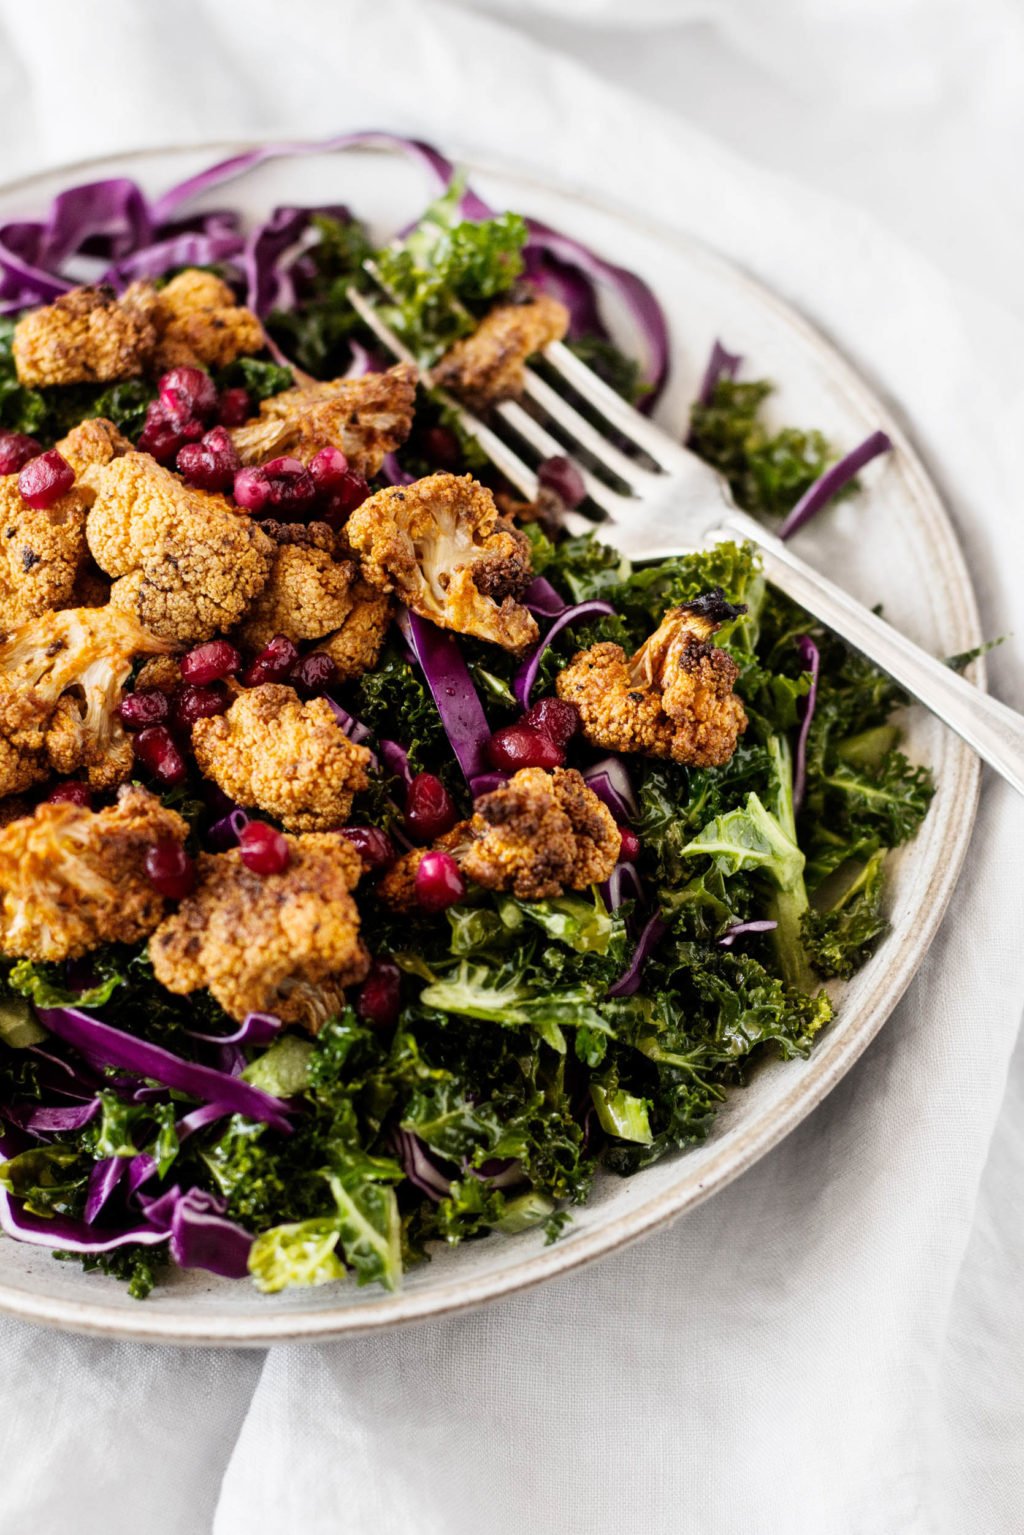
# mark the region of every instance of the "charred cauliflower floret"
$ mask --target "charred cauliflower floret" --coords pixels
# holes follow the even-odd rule
[[[111,604],[133,614],[153,633],[180,644],[201,642],[234,625],[266,584],[271,569],[274,544],[264,533],[221,496],[190,488],[146,454],[132,452],[85,473],[97,496],[87,519],[87,542],[98,567],[117,579],[111,593]]]
[[[316,648],[327,653],[335,663],[339,683],[353,681],[376,665],[392,617],[393,605],[391,597],[361,579],[356,579],[350,591],[352,605],[341,625],[334,633],[318,643]]]
[[[71,609],[46,614],[19,627],[0,647],[0,796],[21,791],[45,777],[50,768],[65,774],[85,770],[90,783],[97,788],[111,787],[123,780],[132,767],[131,747],[115,712],[136,657],[166,652],[171,648],[165,641],[147,632],[127,613],[108,607]]]
[[[415,404],[416,371],[403,363],[384,373],[369,373],[358,378],[316,382],[283,391],[261,402],[259,416],[232,430],[231,436],[243,464],[260,464],[283,454],[308,462],[322,447],[333,446],[344,452],[352,468],[369,479],[380,471],[385,455],[400,447],[410,432]]]
[[[251,1011],[270,1011],[290,1023],[303,1023],[315,1033],[327,1018],[343,1006],[342,989],[365,978],[370,958],[359,936],[359,913],[351,894],[362,872],[358,853],[340,837],[325,835],[289,837],[290,862],[284,872],[261,877],[245,869],[237,849],[218,855],[200,854],[196,888],[152,935],[149,950],[157,980],[172,992],[185,995],[205,987],[232,1017],[240,1021]]]
[[[12,347],[19,383],[32,387],[90,382],[108,382],[142,375],[148,364],[157,338],[154,324],[155,292],[149,284],[135,284],[119,300],[110,288],[77,287],[50,304],[26,312],[15,325]]]
[[[100,467],[133,450],[133,445],[110,420],[100,417],[83,420],[72,428],[55,446],[75,472],[76,476],[83,474],[87,469]]]
[[[381,591],[396,594],[411,610],[442,627],[490,641],[516,653],[538,640],[538,626],[529,611],[516,600],[531,580],[530,550],[526,537],[499,513],[491,492],[471,477],[437,473],[406,486],[389,486],[367,499],[350,517],[345,534],[361,557],[364,576]]]
[[[161,372],[178,366],[201,367],[224,367],[243,355],[260,352],[266,344],[261,322],[253,312],[238,304],[230,287],[213,273],[196,269],[185,269],[157,292],[154,318],[157,335],[152,371]]]
[[[323,831],[345,824],[355,794],[368,786],[369,750],[349,741],[326,700],[319,697],[303,704],[292,687],[279,684],[264,684],[241,692],[224,715],[197,721],[192,730],[193,751],[200,770],[241,806],[254,806],[275,817],[290,831]]]
[[[244,647],[260,651],[277,633],[297,642],[317,640],[340,627],[350,615],[354,604],[353,589],[358,570],[354,562],[335,557],[336,537],[326,524],[296,524],[262,523],[276,546],[269,580],[244,617],[237,635]]]
[[[125,785],[115,805],[96,812],[70,804],[41,804],[32,815],[14,820],[0,831],[0,952],[41,962],[78,957],[105,943],[136,943],[153,931],[165,913],[165,903],[146,877],[144,864],[147,851],[160,841],[185,842],[188,824],[145,789]]]
[[[523,300],[497,304],[483,319],[473,334],[455,343],[433,370],[432,379],[435,384],[450,388],[471,403],[484,405],[521,394],[524,383],[524,367],[529,357],[549,344],[565,336],[569,323],[569,313],[563,304],[545,294],[527,295]]]
[[[557,679],[557,695],[578,707],[584,736],[590,744],[623,752],[635,752],[700,767],[719,766],[730,760],[747,722],[743,704],[733,691],[739,668],[730,656],[710,643],[719,626],[746,610],[729,604],[719,589],[666,613],[658,629],[630,659],[617,644],[601,643],[579,653]]]
[[[608,878],[618,859],[622,838],[610,812],[574,769],[557,769],[551,774],[540,768],[525,768],[514,774],[507,784],[477,799],[471,824],[472,842],[458,860],[466,876],[487,889],[510,891],[522,899],[545,899],[563,894],[564,888],[581,889]]]
[[[7,634],[19,625],[69,601],[87,554],[85,530],[88,500],[82,489],[76,484],[47,509],[33,509],[21,498],[16,474],[0,477],[0,636]]]

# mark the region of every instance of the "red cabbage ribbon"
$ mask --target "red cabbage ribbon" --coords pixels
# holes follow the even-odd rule
[[[624,974],[608,988],[608,997],[625,997],[633,995],[641,984],[641,967],[668,930],[668,924],[656,913],[648,919],[640,934],[630,963]]]
[[[859,445],[824,472],[804,494],[788,514],[779,529],[777,536],[785,541],[814,517],[861,469],[875,458],[893,449],[892,441],[884,431],[878,430],[871,434]]]
[[[747,933],[761,933],[774,930],[778,927],[776,920],[762,919],[736,923],[718,938],[717,942],[720,947],[731,948],[734,944],[737,937]]]
[[[560,632],[581,618],[590,615],[614,615],[615,609],[610,603],[602,599],[592,599],[568,608],[555,621],[518,670],[513,681],[513,690],[518,701],[524,710],[529,708],[531,693],[543,655]]]
[[[486,746],[492,732],[458,644],[451,634],[403,607],[398,611],[398,625],[419,666],[436,705],[454,754],[474,794],[478,792],[477,781],[485,777],[489,780],[494,776],[486,755]]]

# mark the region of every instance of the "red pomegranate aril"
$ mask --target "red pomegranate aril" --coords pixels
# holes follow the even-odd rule
[[[289,674],[289,681],[303,697],[311,697],[321,694],[333,685],[337,679],[337,666],[331,656],[321,651],[312,651],[295,663]]]
[[[437,776],[428,772],[421,772],[412,778],[406,793],[405,822],[410,835],[421,843],[431,842],[453,828],[457,819],[457,812],[448,790]]]
[[[264,468],[257,466],[251,466],[239,470],[234,477],[232,493],[236,504],[246,510],[258,514],[262,512],[269,506],[271,495],[271,484]]]
[[[149,772],[157,782],[167,788],[183,781],[187,774],[187,764],[167,725],[159,724],[141,730],[134,738],[134,750],[136,758]]]
[[[206,686],[184,683],[175,689],[171,703],[173,722],[178,728],[187,732],[200,719],[212,717],[226,712],[231,702],[231,696],[223,683],[216,682]]]
[[[426,429],[422,436],[422,447],[424,455],[431,464],[443,469],[451,470],[460,467],[462,462],[462,452],[458,437],[451,428],[441,425]]]
[[[290,855],[289,843],[283,833],[261,821],[249,821],[241,831],[239,837],[240,854],[242,862],[248,870],[262,877],[283,872],[288,866]]]
[[[216,388],[209,374],[199,368],[177,367],[164,374],[158,381],[159,400],[167,416],[174,421],[209,420],[215,416],[219,403]]]
[[[148,850],[145,859],[145,870],[150,883],[157,893],[170,900],[181,900],[191,892],[195,885],[196,875],[195,865],[181,844],[171,839],[163,839]]]
[[[17,473],[32,459],[42,452],[41,445],[33,438],[23,433],[8,431],[0,431],[0,475],[8,475]]]
[[[276,635],[255,658],[242,674],[241,681],[246,686],[256,686],[270,682],[281,682],[286,680],[299,658],[296,646],[285,635]]]
[[[355,471],[349,470],[340,483],[331,493],[323,507],[318,514],[332,526],[337,528],[344,524],[350,514],[371,495],[369,484],[363,476]]]
[[[586,490],[582,476],[578,468],[566,457],[554,456],[543,462],[538,468],[537,475],[540,485],[556,494],[566,507],[570,509],[577,507],[586,497]]]
[[[372,1028],[383,1029],[392,1027],[398,1020],[400,1005],[401,973],[392,960],[375,959],[357,996],[355,1010],[361,1021]]]
[[[465,895],[466,885],[455,859],[449,853],[436,850],[425,853],[419,863],[415,877],[415,898],[420,907],[429,912],[439,912],[456,903]]]
[[[264,466],[270,489],[269,504],[277,512],[295,517],[300,517],[311,510],[317,499],[317,487],[308,469],[299,460],[289,457],[282,457],[271,461]]]
[[[636,833],[625,827],[619,827],[621,843],[620,852],[620,861],[629,862],[635,862],[640,850],[640,840]]]
[[[70,804],[84,808],[92,808],[92,792],[87,783],[71,780],[57,785],[47,794],[46,799],[47,803],[62,804]]]
[[[179,450],[188,443],[198,441],[204,433],[204,423],[199,418],[185,419],[172,418],[158,399],[148,406],[145,422],[137,442],[138,449],[149,454],[163,465],[173,462]]]
[[[167,720],[170,712],[170,703],[166,694],[157,689],[142,689],[125,695],[118,704],[116,712],[125,728],[131,730],[142,730],[147,727],[161,724]]]
[[[218,426],[204,434],[200,442],[187,444],[180,449],[176,457],[176,467],[188,484],[196,488],[213,492],[226,490],[232,487],[241,462],[231,439],[224,427]]]
[[[505,727],[494,733],[487,744],[488,757],[493,767],[500,771],[515,772],[523,768],[536,767],[551,769],[561,766],[564,761],[564,753],[549,737],[525,724],[516,724]]]
[[[389,868],[395,863],[397,855],[395,848],[387,834],[378,828],[367,826],[353,826],[340,828],[340,833],[357,851],[367,873],[376,872]]]
[[[240,387],[226,389],[220,394],[218,402],[218,420],[221,425],[228,428],[240,426],[253,414],[253,403],[247,390]]]
[[[180,660],[181,677],[187,682],[203,686],[235,674],[241,668],[242,658],[235,646],[224,640],[213,640],[195,647]]]
[[[59,452],[54,448],[29,460],[21,469],[18,476],[18,490],[23,500],[33,509],[47,509],[72,488],[75,480],[75,472]]]
[[[575,705],[561,699],[552,697],[538,700],[526,713],[520,723],[541,733],[563,751],[580,728],[580,715]]]
[[[341,450],[333,446],[328,446],[318,451],[311,460],[307,468],[320,493],[328,494],[342,487],[348,474],[348,459]]]

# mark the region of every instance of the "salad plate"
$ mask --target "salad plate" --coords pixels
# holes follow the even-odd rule
[[[668,1155],[627,1179],[602,1174],[557,1241],[546,1243],[542,1228],[432,1250],[431,1261],[411,1268],[394,1294],[346,1283],[260,1294],[253,1287],[195,1270],[173,1273],[141,1304],[104,1276],[53,1261],[46,1249],[0,1239],[0,1313],[85,1333],[167,1343],[260,1346],[276,1341],[331,1338],[443,1315],[515,1293],[603,1256],[665,1225],[739,1176],[796,1126],[847,1072],[892,1012],[938,929],[955,885],[973,825],[980,771],[972,752],[921,709],[909,709],[904,720],[906,752],[931,769],[937,791],[919,832],[888,859],[887,935],[852,980],[828,984],[837,1013],[806,1058],[761,1061],[744,1088],[730,1092],[703,1144]],[[970,579],[942,498],[903,427],[872,387],[794,308],[702,244],[557,186],[472,161],[466,167],[474,189],[493,207],[533,216],[645,280],[665,310],[671,340],[670,377],[655,411],[658,422],[680,439],[714,342],[744,354],[754,376],[774,380],[771,421],[811,423],[844,452],[879,428],[891,438],[895,450],[865,473],[861,492],[830,507],[799,535],[801,553],[869,605],[880,604],[901,630],[935,655],[957,655],[978,646],[981,634]],[[433,193],[417,163],[383,147],[272,157],[193,199],[188,210],[230,207],[255,224],[276,206],[346,205],[364,220],[381,243],[414,222]],[[60,190],[81,182],[128,175],[152,198],[247,145],[152,150],[63,168],[0,188],[0,222],[40,216]],[[611,290],[603,296],[607,326],[628,353],[643,347],[627,308]]]

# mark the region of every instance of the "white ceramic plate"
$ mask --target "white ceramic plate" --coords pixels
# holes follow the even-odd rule
[[[410,1274],[396,1296],[344,1283],[265,1298],[248,1285],[192,1272],[162,1283],[145,1303],[133,1302],[118,1283],[53,1260],[46,1250],[0,1239],[0,1311],[79,1332],[185,1344],[259,1345],[287,1339],[324,1339],[453,1312],[536,1284],[599,1257],[663,1225],[727,1184],[796,1126],[850,1068],[893,1009],[936,933],[963,861],[975,813],[979,771],[971,752],[919,709],[908,715],[909,752],[933,768],[939,789],[919,837],[891,860],[890,934],[854,981],[837,989],[838,1017],[807,1061],[768,1062],[726,1103],[706,1144],[665,1159],[629,1180],[603,1176],[561,1240],[546,1248],[539,1233],[499,1236],[444,1251]],[[940,496],[897,421],[834,348],[782,301],[702,246],[550,186],[471,166],[474,185],[495,205],[535,214],[645,277],[666,307],[674,343],[671,383],[658,415],[678,434],[714,337],[747,356],[752,375],[772,377],[780,387],[771,409],[780,421],[819,426],[844,449],[881,425],[896,443],[896,452],[866,472],[866,492],[826,513],[800,537],[800,551],[868,603],[883,602],[911,637],[936,654],[958,653],[978,643],[979,631],[971,582]],[[428,195],[421,172],[394,153],[349,151],[271,163],[208,195],[207,206],[234,206],[256,219],[277,203],[347,202],[383,239],[418,215]],[[39,216],[57,190],[84,180],[126,173],[154,195],[239,146],[156,151],[74,166],[0,189],[0,218]]]

